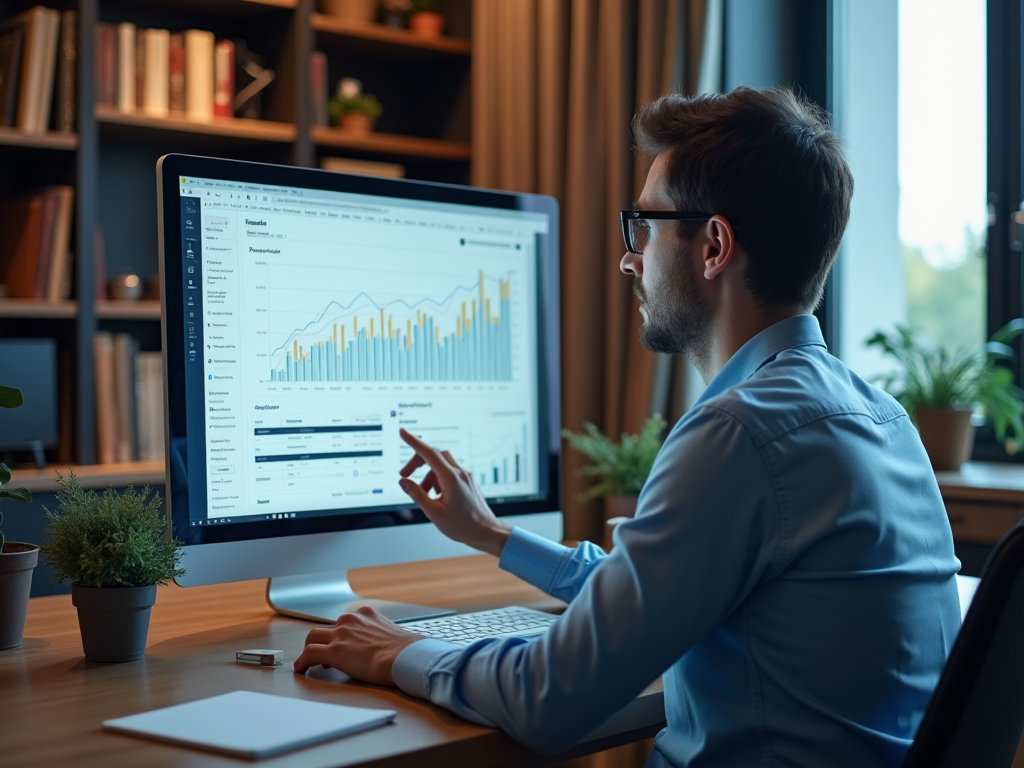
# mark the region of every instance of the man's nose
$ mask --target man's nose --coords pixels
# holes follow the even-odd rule
[[[620,270],[625,274],[638,276],[642,275],[642,259],[640,255],[627,251],[623,256],[620,262]]]

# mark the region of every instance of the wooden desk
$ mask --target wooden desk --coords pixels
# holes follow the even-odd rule
[[[23,646],[0,654],[0,762],[7,768],[67,766],[203,766],[254,764],[267,768],[324,768],[328,766],[464,766],[539,765],[550,762],[496,730],[473,725],[447,711],[396,691],[355,683],[335,672],[336,682],[296,676],[290,668],[312,623],[273,614],[265,602],[263,580],[184,590],[173,585],[157,590],[145,659],[123,664],[92,664],[83,659],[76,614],[67,595],[35,598],[31,601]],[[256,763],[104,732],[100,721],[242,689],[320,701],[395,710],[399,713],[394,724]],[[495,558],[480,556],[352,571],[352,583],[365,596],[425,603],[473,611],[512,603],[557,610],[562,604],[496,568]],[[585,754],[654,735],[665,723],[660,683],[653,686],[579,748],[562,757]],[[272,668],[235,664],[234,651],[252,646],[284,649],[285,665]]]
[[[971,462],[964,465],[957,471],[943,471],[935,473],[945,503],[955,541],[990,545],[996,543],[1002,535],[1024,517],[1024,466],[1013,464]]]

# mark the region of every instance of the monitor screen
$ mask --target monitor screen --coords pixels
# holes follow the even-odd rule
[[[426,520],[397,484],[399,470],[413,454],[398,435],[400,426],[453,457],[470,472],[499,516],[559,510],[556,215],[549,198],[210,159],[169,156],[160,163],[165,345],[168,376],[169,502],[175,536],[190,544],[407,524]]]

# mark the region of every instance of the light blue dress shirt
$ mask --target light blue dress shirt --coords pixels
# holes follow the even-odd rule
[[[859,768],[902,764],[960,625],[952,536],[935,479],[917,433],[902,406],[828,355],[815,317],[803,314],[775,324],[748,341],[725,365],[696,404],[671,430],[640,496],[636,518],[619,525],[611,555],[586,542],[571,550],[515,529],[501,555],[500,566],[570,605],[546,635],[532,640],[483,640],[465,648],[434,639],[420,640],[403,650],[393,666],[394,679],[405,692],[431,700],[475,722],[494,725],[534,748],[549,753],[571,747],[663,674],[667,727],[657,737],[648,766]]]

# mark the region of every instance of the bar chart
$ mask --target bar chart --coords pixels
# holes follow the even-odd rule
[[[359,382],[510,381],[513,377],[513,322],[511,276],[489,277],[480,269],[474,283],[454,287],[446,296],[436,300],[425,298],[413,302],[380,300],[364,292],[346,304],[332,301],[315,320],[288,333],[286,340],[271,352],[270,382]]]

